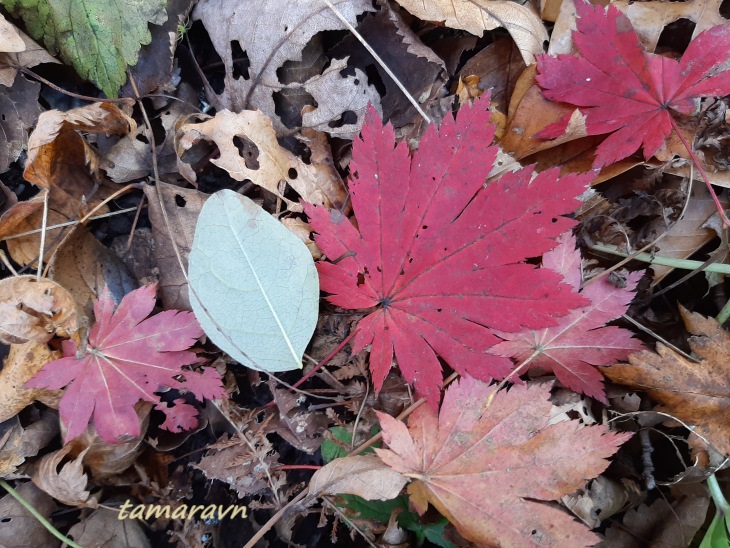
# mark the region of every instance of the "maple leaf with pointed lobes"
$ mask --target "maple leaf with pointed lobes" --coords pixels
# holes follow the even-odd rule
[[[223,397],[225,393],[218,372],[208,367],[201,374],[181,368],[199,361],[193,352],[186,351],[203,333],[192,312],[168,310],[147,318],[155,306],[156,283],[138,289],[127,294],[116,309],[108,288],[104,288],[94,307],[96,322],[89,333],[86,354],[80,359],[76,357],[76,344],[72,341],[63,341],[64,358],[49,363],[25,386],[40,388],[59,389],[69,385],[62,396],[59,407],[60,417],[67,428],[66,441],[81,435],[92,418],[100,437],[108,443],[118,443],[121,437],[137,437],[140,433],[140,423],[134,405],[141,400],[153,403],[167,416],[163,426],[176,432],[197,426],[196,409],[179,398],[168,407],[155,392],[167,387],[190,392],[199,400]]]
[[[616,326],[602,327],[607,323],[618,318],[625,313],[634,296],[633,292],[644,272],[628,273],[625,288],[619,288],[603,278],[586,286],[580,294],[590,300],[590,305],[574,309],[560,319],[557,326],[539,330],[526,329],[517,333],[497,332],[498,336],[506,341],[491,347],[490,352],[501,356],[514,358],[517,364],[529,359],[529,368],[540,368],[548,372],[553,372],[564,386],[576,392],[585,394],[607,404],[603,383],[603,375],[596,367],[615,363],[628,358],[629,354],[645,349],[639,340],[633,338],[631,331]],[[581,257],[574,238],[569,232],[559,238],[560,245],[543,256],[543,267],[559,273],[577,292],[581,285]]]
[[[393,469],[414,480],[408,487],[411,504],[422,515],[430,503],[455,526],[462,536],[480,546],[584,546],[596,544],[601,539],[567,513],[543,502],[554,500],[575,491],[607,468],[607,460],[632,434],[610,434],[601,426],[581,426],[579,422],[570,420],[550,425],[550,384],[515,385],[508,391],[499,391],[488,409],[483,405],[495,388],[472,378],[465,377],[447,389],[439,415],[427,406],[420,407],[408,418],[408,426],[386,414],[377,412],[387,449],[375,449],[378,456]]]
[[[498,149],[491,145],[495,127],[489,124],[489,98],[483,96],[471,107],[462,107],[456,120],[447,116],[439,130],[431,125],[411,159],[405,142],[396,146],[393,127],[384,125],[372,108],[366,117],[361,138],[354,141],[349,188],[359,230],[339,212],[305,204],[318,247],[334,262],[318,262],[320,285],[331,303],[349,309],[378,307],[359,322],[352,344],[355,353],[370,345],[370,367],[375,388],[379,391],[395,357],[406,380],[434,406],[438,405],[443,377],[438,355],[457,371],[485,380],[505,377],[513,367],[510,360],[485,352],[499,340],[489,329],[508,331],[551,326],[572,308],[587,304],[587,300],[576,294],[555,273],[523,263],[526,258],[537,256],[557,245],[552,239],[576,224],[562,215],[574,212],[593,173],[559,177],[557,168],[535,175],[533,166],[509,174],[483,188]]]
[[[643,146],[644,157],[648,160],[659,150],[676,125],[671,113],[690,114],[696,110],[695,99],[730,94],[730,72],[723,65],[730,56],[730,26],[723,25],[710,28],[691,41],[680,61],[645,52],[627,17],[611,4],[606,11],[602,6],[577,0],[575,4],[578,17],[573,35],[574,43],[579,55],[539,56],[537,63],[538,75],[536,79],[547,99],[576,105],[584,115],[587,135],[611,134],[597,149],[594,167],[603,167],[631,155]],[[564,134],[569,116],[536,134],[537,138],[552,139]]]

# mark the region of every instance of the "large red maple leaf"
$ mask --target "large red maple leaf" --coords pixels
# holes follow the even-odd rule
[[[643,48],[627,17],[611,4],[606,11],[602,6],[577,0],[575,4],[578,17],[572,38],[579,55],[539,56],[537,61],[538,81],[546,98],[578,106],[585,117],[587,135],[611,134],[597,149],[594,167],[602,167],[631,155],[641,147],[647,160],[658,151],[674,128],[683,139],[670,111],[689,115],[697,109],[696,99],[730,94],[730,74],[725,63],[730,57],[730,24],[710,28],[691,41],[680,61],[648,53]],[[538,132],[536,137],[551,139],[563,134],[568,122],[567,118]]]
[[[576,421],[569,420],[550,425],[550,384],[519,385],[497,393],[492,405],[485,410],[484,403],[494,390],[493,386],[465,377],[447,389],[439,415],[426,406],[417,409],[408,419],[408,426],[384,413],[377,413],[388,449],[375,449],[378,456],[389,466],[413,481],[408,487],[411,502],[422,515],[431,503],[456,527],[462,536],[480,546],[591,546],[601,539],[566,512],[544,503],[576,491],[609,466],[606,460],[632,435],[610,433],[602,426],[582,426]]]
[[[505,377],[511,369],[510,360],[485,352],[499,340],[488,329],[510,331],[554,325],[558,317],[587,302],[560,281],[560,275],[522,262],[555,246],[554,238],[575,224],[561,215],[573,212],[593,174],[569,175],[559,179],[557,169],[535,175],[532,167],[513,172],[483,188],[496,156],[497,146],[490,146],[495,130],[489,123],[488,98],[481,98],[474,106],[461,109],[456,120],[447,117],[439,129],[430,126],[411,159],[406,143],[396,145],[393,127],[384,126],[373,109],[368,112],[360,139],[354,142],[349,186],[358,228],[340,213],[309,205],[305,206],[319,246],[332,262],[318,262],[321,287],[333,304],[348,309],[376,308],[359,322],[352,349],[357,353],[370,344],[370,366],[375,388],[379,391],[395,357],[406,380],[433,405],[438,405],[442,376],[438,355],[457,371],[485,380]]]
[[[108,443],[117,443],[121,438],[140,435],[140,422],[134,405],[141,400],[151,402],[167,416],[162,427],[175,431],[193,428],[197,424],[195,408],[179,398],[169,407],[155,392],[168,388],[174,388],[190,392],[199,400],[222,397],[225,393],[218,372],[208,367],[201,373],[181,369],[199,360],[193,352],[185,351],[204,334],[192,312],[168,310],[147,318],[155,305],[156,283],[131,292],[124,297],[116,309],[110,292],[106,287],[94,305],[96,322],[90,331],[85,356],[76,357],[77,346],[73,341],[64,341],[63,348],[65,357],[47,364],[26,386],[40,388],[59,389],[68,385],[61,398],[59,409],[61,419],[67,428],[66,441],[82,435],[92,417],[99,436]]]
[[[497,333],[504,341],[491,348],[490,352],[502,356],[515,358],[517,362],[528,363],[529,368],[540,368],[548,372],[553,372],[563,385],[576,392],[583,393],[607,404],[603,384],[603,376],[596,366],[613,364],[627,359],[630,354],[644,349],[644,345],[638,340],[633,338],[631,331],[615,326],[603,327],[607,323],[616,319],[625,313],[634,295],[634,290],[644,272],[628,273],[625,287],[617,287],[604,278],[588,285],[580,293],[591,301],[589,305],[572,310],[560,320],[557,326],[539,330],[525,329],[518,333]],[[560,273],[577,293],[582,282],[580,253],[575,246],[575,238],[567,232],[559,238],[560,245],[543,256],[543,267]]]

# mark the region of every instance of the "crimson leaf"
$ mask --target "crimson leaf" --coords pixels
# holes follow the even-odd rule
[[[375,389],[379,391],[395,357],[406,380],[434,406],[438,404],[443,377],[438,355],[457,371],[484,380],[506,377],[512,366],[508,359],[486,353],[498,340],[489,329],[509,331],[555,325],[556,318],[588,302],[562,283],[558,274],[523,263],[526,258],[539,255],[555,246],[554,238],[575,224],[561,215],[573,212],[579,203],[576,198],[591,180],[593,174],[571,175],[559,178],[557,169],[535,175],[532,166],[514,172],[483,188],[496,156],[497,146],[490,146],[495,130],[489,123],[488,98],[482,98],[471,108],[462,108],[455,121],[448,116],[439,129],[430,126],[411,159],[405,142],[396,146],[393,127],[384,126],[373,109],[368,112],[360,140],[354,141],[350,191],[359,229],[339,212],[312,205],[305,206],[319,246],[331,261],[318,263],[321,289],[331,294],[327,299],[337,306],[352,309],[377,307],[359,322],[352,349],[357,353],[371,344],[370,365]]]
[[[167,417],[163,427],[176,431],[193,428],[197,424],[195,408],[179,397],[169,408],[155,392],[167,387],[190,391],[198,400],[221,397],[225,394],[219,375],[209,367],[202,373],[183,370],[183,366],[197,363],[198,359],[193,352],[186,351],[203,333],[192,313],[168,309],[147,319],[155,305],[156,283],[131,292],[123,298],[116,310],[109,290],[105,288],[95,304],[96,323],[90,331],[85,355],[77,359],[74,341],[64,341],[63,348],[65,357],[47,364],[26,386],[40,388],[58,389],[68,386],[61,399],[59,408],[61,420],[67,426],[66,441],[82,435],[93,415],[93,422],[101,438],[108,443],[118,443],[120,438],[139,436],[140,422],[134,405],[141,400],[154,403]]]

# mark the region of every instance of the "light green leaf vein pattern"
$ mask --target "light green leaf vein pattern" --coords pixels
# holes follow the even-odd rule
[[[272,372],[302,368],[302,356],[316,326],[319,301],[319,279],[313,260],[305,244],[254,202],[230,190],[222,190],[212,195],[206,202],[199,217],[189,260],[189,282],[202,303],[191,292],[190,299],[193,310],[205,332],[216,345],[242,364],[252,368]]]
[[[67,63],[71,64],[81,77],[91,81],[109,97],[116,97],[119,89],[126,81],[127,66],[136,64],[141,45],[150,43],[151,37],[147,23],[163,24],[168,17],[165,10],[166,0],[0,0],[13,16],[22,18],[32,38],[43,41],[46,48],[54,55],[58,54]]]

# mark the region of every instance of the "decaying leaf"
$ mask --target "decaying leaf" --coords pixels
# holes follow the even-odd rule
[[[160,24],[166,20],[165,0],[113,0],[109,2],[75,2],[71,0],[56,2],[49,0],[4,0],[3,5],[13,16],[22,18],[30,35],[35,39],[42,39],[47,49],[72,65],[81,76],[93,82],[109,97],[116,97],[119,89],[126,80],[126,66],[136,64],[141,45],[150,42],[151,36],[147,26],[149,22]]]
[[[640,350],[644,347],[640,341],[632,337],[632,332],[616,326],[605,327],[605,324],[618,318],[625,313],[634,295],[634,290],[644,272],[636,272],[628,274],[625,287],[619,288],[604,278],[584,287],[580,295],[590,300],[590,304],[570,311],[568,315],[561,317],[557,326],[539,330],[526,330],[516,333],[497,333],[504,341],[489,349],[497,355],[514,358],[517,364],[528,361],[529,367],[554,373],[563,385],[570,389],[608,403],[603,386],[603,377],[596,366],[613,364],[618,361],[627,359],[630,353]],[[569,232],[559,238],[560,245],[543,255],[543,266],[561,274],[566,282],[578,292],[582,283],[581,257],[574,238]]]
[[[249,0],[243,3],[238,0],[206,0],[199,2],[193,13],[194,18],[202,21],[210,36],[212,43],[225,66],[224,89],[221,95],[208,94],[219,111],[225,109],[237,112],[247,109],[259,110],[272,120],[277,131],[286,128],[275,108],[274,96],[284,90],[301,90],[311,95],[316,109],[304,116],[303,127],[313,127],[344,138],[351,138],[358,129],[368,103],[379,105],[379,96],[374,86],[369,85],[367,75],[358,69],[353,76],[342,77],[341,73],[347,66],[346,60],[335,60],[325,68],[323,72],[302,82],[283,82],[279,75],[285,66],[302,60],[303,49],[318,32],[345,29],[343,24],[324,2],[273,0]],[[374,9],[371,2],[364,0],[331,0],[333,4],[351,25],[357,25],[357,16]],[[244,70],[238,65],[242,56],[249,60],[249,64]],[[349,120],[348,112],[354,114],[354,120]],[[228,14],[222,20],[221,14]]]
[[[702,359],[696,364],[661,343],[657,343],[657,352],[645,351],[630,355],[628,364],[619,364],[600,369],[612,381],[646,392],[659,405],[654,409],[676,417],[693,428],[693,433],[725,455],[730,455],[730,434],[726,417],[730,403],[730,335],[713,319],[689,311],[679,306],[687,330],[693,335],[689,340],[690,349]]]
[[[33,275],[21,275],[0,280],[0,342],[7,344],[22,344],[27,342],[44,343],[56,334],[60,336],[71,336],[79,326],[74,299],[67,290],[52,280],[44,279],[37,280]]]
[[[600,426],[580,426],[577,421],[566,421],[548,426],[550,406],[548,384],[513,386],[508,392],[500,391],[487,410],[483,404],[495,388],[469,377],[465,377],[447,389],[439,416],[427,406],[420,407],[409,417],[408,426],[388,415],[378,413],[385,441],[390,449],[375,449],[377,455],[396,471],[413,480],[408,488],[413,506],[422,515],[430,504],[436,507],[465,538],[480,545],[503,545],[588,546],[596,543],[600,538],[566,513],[543,502],[557,499],[578,489],[609,466],[607,460],[631,435],[610,433]]]
[[[543,43],[549,40],[547,32],[538,15],[526,5],[504,0],[430,0],[426,2],[419,0],[397,0],[397,2],[411,13],[422,20],[442,22],[449,27],[465,30],[480,37],[487,30],[503,27],[509,32],[521,53],[526,65],[534,64],[536,55],[543,53]]]
[[[68,534],[81,546],[103,546],[107,548],[151,548],[152,544],[146,535],[142,520],[130,519],[120,519],[119,510],[106,508],[98,508],[88,516],[84,517],[80,522],[73,525],[69,530]]]
[[[37,119],[41,111],[37,100],[40,89],[40,83],[32,82],[24,77],[15,78],[12,87],[8,88],[0,87],[0,111],[2,115],[0,119],[0,131],[5,139],[0,140],[0,173],[6,172],[11,163],[16,161],[27,143],[28,133],[31,126]]]
[[[60,541],[53,536],[30,511],[11,495],[7,493],[0,500],[0,522],[4,524],[0,531],[0,546],[15,547],[18,539],[22,539],[23,545],[53,548],[61,546]],[[35,486],[32,482],[26,481],[16,486],[17,492],[44,518],[49,519],[52,513],[57,510],[57,506],[51,497]]]
[[[360,455],[356,456],[339,458],[327,464],[313,475],[309,483],[309,493],[316,496],[347,494],[356,495],[368,500],[388,500],[397,497],[408,480],[403,476],[374,455]]]
[[[190,295],[191,305],[204,331],[216,345],[245,366],[266,371],[286,371],[301,368],[303,354],[317,323],[319,304],[319,281],[311,254],[305,245],[267,212],[248,198],[229,190],[222,190],[211,196],[206,202],[199,217],[189,261],[189,283],[195,293]]]
[[[96,508],[98,504],[97,496],[92,496],[88,488],[88,477],[84,472],[82,463],[84,452],[75,459],[62,465],[59,470],[59,466],[70,450],[70,445],[61,449],[43,457],[40,461],[37,475],[32,478],[34,483],[40,488],[55,499],[67,505],[74,506]]]
[[[1,420],[0,425],[0,478],[7,478],[15,474],[18,469],[28,458],[36,456],[42,449],[46,448],[51,441],[58,436],[59,431],[57,417],[53,411],[44,411],[40,418],[25,428],[21,426],[19,419],[16,417],[11,420]]]
[[[24,67],[29,68],[44,63],[60,63],[54,58],[48,52],[24,33],[4,20],[4,25],[9,25],[13,29],[8,31],[12,36],[10,39],[10,45],[4,48],[0,46],[0,85],[8,87],[13,86],[18,69],[15,67]],[[15,36],[19,36],[23,43],[22,49],[19,49],[19,45],[15,40]]]
[[[152,403],[167,416],[161,427],[174,431],[189,429],[197,424],[195,408],[180,398],[168,406],[155,392],[167,387],[188,391],[198,399],[221,397],[224,393],[218,373],[210,367],[199,373],[181,368],[198,362],[195,353],[185,351],[203,334],[192,313],[168,310],[147,318],[155,305],[155,284],[135,290],[124,297],[116,310],[109,291],[105,289],[95,305],[96,322],[90,331],[85,355],[78,357],[76,342],[64,341],[64,358],[48,363],[26,386],[58,389],[68,385],[61,400],[59,409],[61,419],[67,429],[65,439],[70,440],[82,434],[92,418],[101,438],[108,443],[118,443],[121,437],[137,437],[141,429],[135,406],[140,399]]]
[[[354,144],[349,187],[359,229],[339,211],[305,205],[318,245],[331,262],[318,262],[322,290],[331,294],[327,299],[335,305],[351,309],[377,307],[358,323],[358,332],[352,342],[354,353],[370,345],[370,368],[376,390],[380,390],[395,358],[406,380],[435,407],[440,397],[442,371],[437,354],[458,372],[486,380],[505,377],[513,366],[507,358],[487,354],[487,349],[499,341],[490,329],[510,331],[556,325],[556,318],[587,302],[561,281],[558,274],[523,263],[526,258],[547,251],[556,245],[552,239],[571,227],[574,222],[562,216],[578,206],[576,196],[582,193],[593,175],[571,175],[558,179],[557,169],[534,175],[532,167],[509,173],[483,188],[497,154],[497,146],[490,146],[495,128],[489,124],[489,99],[486,93],[471,107],[462,107],[456,120],[448,116],[438,130],[431,125],[411,159],[406,143],[395,144],[393,128],[384,125],[371,110],[361,136]]]
[[[184,160],[186,152],[203,140],[212,141],[218,146],[220,157],[210,162],[227,171],[231,177],[239,181],[250,180],[283,200],[292,211],[301,211],[300,205],[283,196],[286,183],[305,200],[312,203],[333,205],[329,201],[331,181],[324,180],[325,188],[321,187],[323,179],[308,165],[278,144],[271,120],[260,111],[244,111],[236,114],[225,109],[217,113],[215,117],[203,122],[183,125],[179,131],[183,134],[177,139],[179,156]]]

